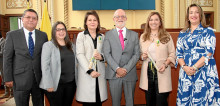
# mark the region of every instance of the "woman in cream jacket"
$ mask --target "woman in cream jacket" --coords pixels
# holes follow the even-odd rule
[[[172,89],[171,76],[171,68],[170,64],[175,64],[175,50],[172,38],[165,30],[163,26],[162,20],[160,14],[157,12],[152,12],[149,16],[147,20],[144,32],[141,36],[140,39],[141,57],[143,61],[141,72],[140,85],[139,85],[141,89],[145,90],[147,106],[168,106],[167,97],[168,99],[169,93]]]
[[[99,18],[96,12],[92,11],[87,13],[85,17],[84,24],[85,31],[79,33],[77,37],[76,44],[76,55],[79,62],[78,70],[78,82],[76,96],[76,100],[82,102],[83,102],[83,106],[101,106],[103,101],[107,100],[107,88],[105,76],[105,65],[104,56],[102,52],[102,46],[104,39],[104,35],[99,33],[98,32],[100,27],[100,23]]]

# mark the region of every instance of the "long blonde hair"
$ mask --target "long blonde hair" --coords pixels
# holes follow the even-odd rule
[[[184,32],[189,28],[191,27],[191,24],[189,20],[189,9],[192,7],[197,7],[200,15],[200,19],[201,25],[205,28],[209,26],[206,25],[206,21],[204,13],[201,7],[197,4],[191,4],[187,9],[187,14],[185,18],[185,26],[183,30],[181,31]]]
[[[158,37],[161,43],[165,44],[166,43],[170,40],[170,36],[166,30],[165,30],[162,20],[161,15],[157,12],[151,12],[149,16],[148,17],[145,27],[143,35],[143,41],[150,40],[151,29],[149,25],[149,23],[151,16],[156,15],[159,17],[160,23],[159,29],[158,32]]]

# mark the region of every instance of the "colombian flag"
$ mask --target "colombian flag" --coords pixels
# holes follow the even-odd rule
[[[31,8],[30,7],[30,3],[29,0],[27,0],[27,9]]]
[[[44,7],[42,19],[40,30],[47,33],[48,39],[49,40],[51,40],[51,31],[52,27],[51,29],[51,24],[47,9],[47,5],[45,1],[44,3]]]

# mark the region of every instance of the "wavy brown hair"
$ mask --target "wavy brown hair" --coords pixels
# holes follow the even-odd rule
[[[70,41],[66,26],[65,25],[63,22],[59,21],[58,21],[53,25],[52,30],[52,39],[51,39],[54,43],[56,47],[58,47],[61,51],[61,46],[58,42],[56,36],[56,32],[57,30],[56,29],[59,24],[62,24],[63,25],[65,29],[66,35],[64,39],[65,43],[65,45],[69,50],[73,52],[72,47],[72,42]]]
[[[205,28],[209,26],[206,25],[206,21],[204,13],[201,7],[197,4],[191,4],[187,9],[187,13],[185,19],[185,26],[183,30],[181,31],[184,32],[189,28],[191,27],[191,22],[189,20],[189,9],[192,7],[197,7],[200,15],[200,21],[201,25]]]
[[[170,36],[168,32],[165,30],[164,25],[162,21],[161,15],[157,12],[151,12],[149,16],[148,17],[145,27],[143,35],[143,39],[144,41],[149,40],[150,40],[151,29],[149,25],[149,23],[151,16],[156,15],[159,17],[160,23],[159,29],[158,32],[158,37],[161,43],[165,44],[166,43],[170,40]]]

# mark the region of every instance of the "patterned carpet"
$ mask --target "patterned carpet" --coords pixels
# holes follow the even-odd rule
[[[14,98],[3,98],[5,99],[0,99],[0,106],[15,106]],[[0,94],[0,97],[4,95],[5,94]]]
[[[14,100],[14,98],[12,98],[7,101],[5,101],[6,99],[3,100],[3,104],[0,104],[0,106],[16,106]]]
[[[11,99],[5,98],[4,99],[0,99],[0,106],[16,106],[15,103],[14,98],[9,98]],[[0,92],[0,98],[3,94],[3,92],[1,89]],[[145,104],[143,105],[133,105],[136,106],[147,106]],[[33,106],[31,101],[30,102],[29,106]],[[124,106],[126,105],[121,105]],[[31,98],[29,99],[31,100]]]
[[[4,103],[6,99],[0,99],[0,105]],[[0,94],[0,98],[2,95],[4,94]]]
[[[14,98],[10,98],[8,101],[7,98],[5,99],[1,99],[0,102],[0,106],[16,106],[15,103]],[[31,101],[29,104],[29,106],[33,106]],[[6,100],[7,100],[7,101],[6,102]]]

